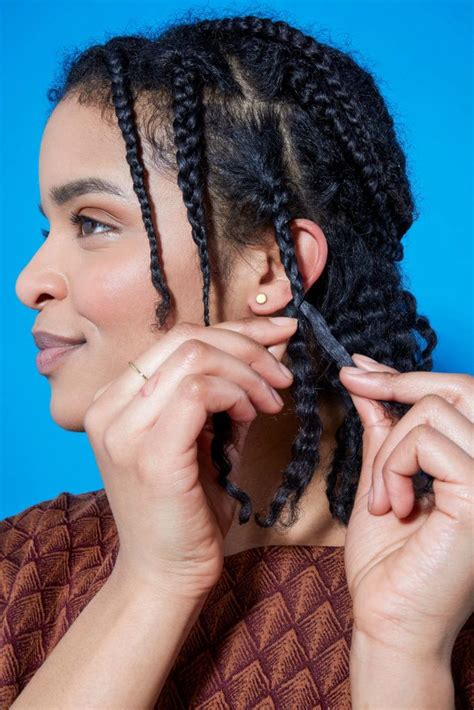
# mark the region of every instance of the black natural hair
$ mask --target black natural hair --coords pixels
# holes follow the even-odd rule
[[[70,95],[82,103],[101,106],[103,118],[113,109],[123,134],[130,171],[150,246],[152,283],[161,296],[155,311],[159,330],[165,326],[173,304],[159,261],[157,232],[154,226],[143,156],[143,142],[152,147],[155,167],[178,177],[203,276],[204,325],[209,326],[209,291],[212,277],[223,286],[231,279],[233,254],[266,241],[270,233],[276,240],[293,295],[283,314],[298,318],[298,327],[286,350],[294,378],[291,391],[299,426],[289,462],[265,519],[255,514],[257,525],[290,527],[297,519],[299,502],[320,462],[319,449],[322,430],[318,401],[325,392],[337,394],[345,415],[336,433],[336,448],[325,475],[330,514],[347,526],[352,510],[361,468],[362,427],[358,414],[338,375],[341,364],[327,343],[335,338],[342,352],[365,354],[400,371],[431,370],[436,337],[426,317],[418,315],[415,297],[403,287],[399,263],[403,257],[401,239],[417,217],[404,154],[396,135],[393,120],[372,75],[347,53],[316,39],[282,21],[252,16],[174,22],[162,31],[112,37],[105,42],[74,53],[65,59],[61,82],[47,93],[53,106]],[[324,272],[306,294],[297,264],[289,222],[299,216],[318,222],[327,237],[329,252]],[[227,478],[232,468],[226,452],[236,433],[227,411],[212,415],[214,432],[211,453],[222,487],[240,502],[239,523],[248,522],[252,511],[250,497]],[[416,497],[431,492],[433,478],[421,471],[414,479]],[[300,306],[303,299],[317,310],[319,320],[312,325]],[[408,408],[395,402],[384,404],[391,416],[400,416]],[[283,522],[280,514],[288,503],[289,521]]]

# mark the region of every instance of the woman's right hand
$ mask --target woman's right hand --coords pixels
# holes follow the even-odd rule
[[[266,347],[287,341],[296,331],[297,320],[288,318],[287,325],[276,325],[267,317],[253,317],[206,326],[190,323],[179,323],[136,359],[134,364],[151,378],[146,382],[128,366],[122,374],[97,391],[84,419],[84,427],[93,449],[117,528],[120,544],[113,575],[132,584],[162,591],[164,584],[172,593],[198,599],[210,592],[222,572],[224,539],[232,523],[237,502],[217,483],[218,474],[210,456],[211,433],[205,427],[214,412],[227,411],[232,420],[239,425],[239,443],[227,451],[233,467],[229,478],[238,486],[240,457],[249,427],[259,411],[275,414],[283,407],[272,397],[272,387],[287,388],[293,381],[282,373],[278,360],[283,355],[284,346],[279,348],[277,359]]]

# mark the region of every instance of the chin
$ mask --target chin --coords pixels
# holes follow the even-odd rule
[[[66,430],[80,432],[84,432],[84,418],[87,407],[81,406],[67,397],[61,397],[53,394],[50,401],[50,415],[54,422],[60,427]]]

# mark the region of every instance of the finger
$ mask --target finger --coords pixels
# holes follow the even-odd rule
[[[473,439],[474,427],[465,416],[443,398],[436,395],[428,395],[414,404],[412,408],[394,425],[378,453],[374,462],[373,474],[375,487],[376,478],[381,472],[383,465],[393,449],[415,426],[422,424],[427,424],[441,432],[455,443],[469,455],[473,456]]]
[[[387,437],[393,423],[386,411],[378,402],[367,397],[359,397],[348,388],[349,394],[359,415],[364,431],[362,440],[363,452],[362,468],[359,479],[359,483],[356,493],[356,499],[363,496],[367,497],[372,483],[372,464],[378,451]],[[358,372],[366,369],[397,372],[397,370],[358,353],[353,353],[352,358],[358,367]],[[342,368],[340,372],[342,384],[346,387],[346,368]]]
[[[356,353],[355,352],[352,356],[353,361],[355,362],[359,369],[370,371],[384,371],[396,373],[398,370],[385,364],[377,362],[376,360],[367,356]]]
[[[426,424],[441,432],[469,455],[473,455],[473,425],[454,407],[444,399],[435,395],[429,395],[416,403],[393,427],[377,453],[373,465],[372,471],[373,501],[377,503],[377,509],[387,511],[392,504],[382,473],[385,464],[392,451],[408,434],[411,430],[420,425]]]
[[[340,372],[341,380],[348,389],[355,394],[378,400],[379,399],[412,404],[428,394],[436,394],[445,399],[454,406],[472,422],[474,418],[474,378],[468,375],[462,374],[423,372],[413,372],[399,373],[375,371],[369,372],[363,372],[356,368],[343,367]]]
[[[171,469],[173,477],[161,482],[160,491],[166,496],[183,492],[183,486],[192,487],[196,481],[198,473],[195,466],[195,452],[196,442],[205,424],[208,414],[227,410],[233,420],[239,423],[247,424],[255,418],[257,412],[242,389],[235,383],[219,377],[204,375],[192,375],[183,379],[178,386],[176,393],[153,426],[146,434],[141,447],[142,457],[139,463],[141,469],[147,471]],[[168,443],[163,447],[163,441]],[[193,476],[189,476],[191,469]],[[167,457],[172,457],[168,462]]]
[[[393,425],[393,421],[385,409],[377,402],[373,400],[355,395],[349,390],[349,394],[359,415],[363,428],[363,436],[362,440],[363,454],[363,462],[356,494],[357,498],[368,495],[369,490],[372,483],[372,472],[373,462],[377,453],[388,435]],[[344,374],[340,378],[344,385]]]
[[[373,463],[380,449],[386,440],[393,425],[393,420],[388,415],[387,410],[376,401],[354,395],[348,390],[364,426],[363,451],[363,465],[357,494],[368,495],[373,484]],[[357,366],[357,370],[365,370],[397,373],[397,370],[363,355],[355,353],[352,357]],[[388,496],[384,486],[383,480],[380,476],[380,490],[379,494],[381,501],[387,509],[390,504]],[[340,380],[344,382],[346,373],[345,369]]]
[[[225,378],[238,384],[245,392],[256,409],[273,414],[280,412],[281,406],[272,393],[272,388],[265,378],[241,359],[200,340],[188,340],[181,344],[167,359],[152,377],[127,403],[114,420],[112,424],[119,440],[121,431],[123,437],[131,437],[141,433],[151,426],[166,408],[169,402],[175,395],[178,386],[185,376],[211,375]],[[281,386],[281,372],[276,368],[270,381]],[[288,386],[290,380],[284,379],[285,385]]]
[[[473,490],[472,458],[462,449],[442,433],[426,424],[412,428],[393,450],[385,462],[382,472],[384,481],[394,513],[401,519],[411,513],[415,501],[413,485],[409,479],[421,469],[434,477],[433,488],[437,511],[445,514],[457,521],[467,524],[471,521]],[[376,514],[380,506],[377,500],[370,511]]]
[[[275,361],[274,355],[270,354],[265,346],[277,343],[284,339],[290,338],[296,329],[297,319],[289,319],[289,326],[275,325],[269,318],[262,317],[228,321],[206,328],[192,323],[180,323],[166,333],[163,337],[134,360],[135,365],[149,378],[156,372],[164,361],[186,340],[195,338],[215,345],[223,350],[230,350],[241,358],[245,352],[250,359],[249,351],[253,351],[253,360],[267,358],[271,361]],[[109,405],[116,411],[124,406],[144,386],[144,380],[138,374],[133,372],[131,367],[127,367],[121,375],[104,387],[101,395],[101,405],[105,408]]]

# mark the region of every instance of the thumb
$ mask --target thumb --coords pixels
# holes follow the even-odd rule
[[[373,461],[393,426],[393,422],[383,406],[378,401],[355,394],[350,390],[353,379],[350,372],[360,368],[342,367],[339,374],[340,381],[347,390],[358,413],[363,427],[363,437],[362,468],[356,497],[367,496],[373,481]],[[362,367],[359,371],[363,372]]]

